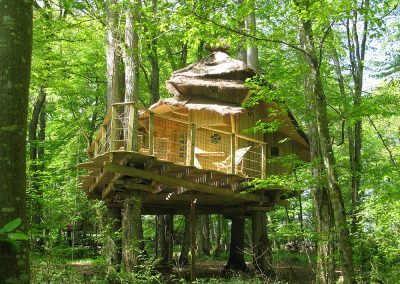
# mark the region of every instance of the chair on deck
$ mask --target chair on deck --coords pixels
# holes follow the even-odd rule
[[[243,159],[246,154],[251,148],[253,146],[247,146],[249,147],[240,148],[235,151],[235,173],[240,174],[244,175],[243,170]],[[231,155],[229,155],[224,161],[220,162],[214,162],[213,164],[217,166],[217,171],[222,171],[228,173],[231,169]]]

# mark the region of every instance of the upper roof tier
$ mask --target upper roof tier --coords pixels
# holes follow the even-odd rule
[[[244,85],[245,80],[257,74],[252,68],[241,61],[231,58],[228,54],[221,52],[215,52],[210,55],[195,63],[177,71],[173,72],[172,77],[167,82],[167,90],[179,100],[188,100],[191,96],[208,97],[220,101],[241,104],[246,97],[250,89]]]

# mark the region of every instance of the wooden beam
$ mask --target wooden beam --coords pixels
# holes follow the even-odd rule
[[[267,153],[267,146],[266,144],[262,144],[261,147],[261,178],[264,179],[266,178],[267,171],[266,167]]]
[[[124,187],[128,189],[137,190],[147,192],[154,192],[155,188],[154,187],[150,185],[140,184],[138,183],[133,179],[127,178],[123,184],[123,188]]]
[[[117,117],[116,108],[113,104],[111,107],[111,126],[110,131],[111,129],[110,140],[110,147],[109,151],[114,151],[115,149],[115,145],[117,133],[116,128],[117,128],[116,117]]]
[[[125,108],[129,109],[128,125],[127,138],[127,147],[126,151],[137,151],[137,149],[134,149],[134,138],[138,138],[136,137],[132,137],[135,135],[133,135],[135,131],[134,127],[136,127],[136,125],[134,125],[135,117],[135,109],[133,104],[131,104],[127,107]]]
[[[231,191],[230,189],[217,187],[207,184],[194,183],[190,181],[183,179],[179,179],[142,170],[135,168],[125,166],[121,166],[116,164],[110,163],[106,163],[104,170],[114,172],[124,175],[135,177],[139,177],[150,180],[154,180],[158,182],[163,184],[167,184],[177,186],[181,186],[186,187],[192,190],[204,193],[227,197],[249,201],[254,202],[260,202],[261,196],[249,193],[238,194]]]
[[[190,166],[194,166],[195,156],[195,150],[196,132],[196,125],[195,123],[191,123],[190,128],[190,143],[189,160],[189,164]]]

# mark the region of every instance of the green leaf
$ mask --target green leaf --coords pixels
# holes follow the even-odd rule
[[[6,224],[0,231],[6,233],[10,232],[14,230],[19,227],[22,222],[22,220],[21,218],[17,218],[12,221]]]
[[[10,240],[17,240],[15,241],[27,240],[28,238],[29,237],[25,234],[21,232],[15,232],[13,233],[8,233],[7,236]]]

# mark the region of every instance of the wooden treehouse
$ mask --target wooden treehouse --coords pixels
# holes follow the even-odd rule
[[[196,214],[222,214],[226,216],[249,215],[255,211],[269,211],[284,198],[286,189],[280,188],[267,188],[260,190],[252,190],[246,182],[256,178],[264,178],[271,174],[283,173],[288,170],[266,163],[271,157],[295,154],[301,159],[309,160],[308,144],[303,134],[298,130],[294,118],[289,114],[280,118],[286,123],[279,132],[273,134],[251,133],[243,131],[255,125],[257,121],[267,119],[269,111],[277,109],[276,105],[262,103],[251,108],[243,108],[242,104],[250,98],[250,90],[244,84],[245,79],[255,75],[255,71],[240,61],[231,58],[225,53],[217,52],[194,64],[174,72],[166,87],[174,97],[161,100],[147,109],[131,102],[119,103],[112,105],[88,151],[89,161],[78,166],[88,170],[88,175],[82,177],[82,186],[90,198],[102,199],[111,207],[121,207],[127,192],[137,192],[141,198],[141,214],[189,214],[195,205]],[[287,142],[277,143],[285,138]]]

